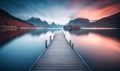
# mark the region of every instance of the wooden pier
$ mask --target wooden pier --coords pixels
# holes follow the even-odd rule
[[[66,40],[63,34],[61,33],[57,33],[54,39],[47,48],[43,55],[37,60],[30,70],[31,71],[89,71],[88,67],[86,65],[83,61],[82,58],[79,57],[74,50]]]

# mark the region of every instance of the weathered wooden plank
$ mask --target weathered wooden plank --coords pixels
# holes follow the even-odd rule
[[[43,70],[31,70],[34,71],[85,71],[83,70],[75,70],[69,69],[71,70],[67,69],[69,70],[49,70],[45,69]]]
[[[85,65],[82,61],[77,55],[71,47],[67,42],[64,37],[61,33],[58,33],[54,40],[49,47],[48,47],[46,51],[41,58],[39,58],[36,64],[32,67],[31,71],[62,71],[60,70],[65,71],[88,71],[87,67]]]
[[[57,68],[57,70],[61,69],[64,70],[68,69],[71,70],[69,69],[75,70],[73,69],[80,70],[86,70],[86,68],[78,66],[38,66],[33,69],[38,69],[36,70],[40,69],[43,70],[41,69],[46,69],[50,70],[48,69],[52,70],[50,69],[56,70]]]

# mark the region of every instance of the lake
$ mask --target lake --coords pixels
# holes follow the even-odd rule
[[[67,39],[72,41],[73,44],[74,42],[74,47],[75,49],[78,53],[84,60],[88,66],[89,66],[92,71],[120,71],[120,67],[119,69],[120,63],[120,30],[83,30],[79,31],[74,31],[66,32],[66,35]]]
[[[81,29],[83,30],[75,31],[66,31],[62,30],[66,35],[66,37],[68,41],[71,40],[74,44],[74,48],[79,55],[83,58],[86,63],[90,68],[93,71],[120,71],[120,67],[119,69],[120,63],[120,30],[111,30],[113,29],[105,30],[99,30],[91,29],[93,30],[87,29]],[[29,31],[25,30],[20,30],[1,33],[0,33],[1,35],[0,40],[1,38],[0,49],[0,71],[28,71],[35,62],[43,53],[46,50],[45,45],[45,40],[48,40],[48,45],[49,43],[49,38],[51,35],[52,37],[54,33],[60,31],[60,29],[47,29],[45,30],[33,30]]]

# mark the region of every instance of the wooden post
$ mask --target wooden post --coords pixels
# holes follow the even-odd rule
[[[51,35],[50,37],[50,43],[51,41]]]
[[[71,40],[69,42],[71,47]]]
[[[74,44],[72,44],[72,48],[74,48]]]
[[[45,46],[47,49],[47,40],[45,40]]]

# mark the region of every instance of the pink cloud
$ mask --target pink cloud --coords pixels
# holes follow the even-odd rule
[[[74,16],[74,17],[78,17],[87,18],[90,20],[97,20],[102,18],[105,17],[109,16],[116,13],[120,11],[119,7],[118,7],[114,5],[110,6],[109,6],[102,9],[98,9],[92,10],[90,8],[86,9],[83,9],[81,12],[81,10],[77,12]]]
[[[118,12],[120,12],[120,5],[118,4],[112,4],[112,2],[110,2],[107,0],[103,2],[100,1],[100,2],[93,3],[93,4],[80,9],[75,13],[74,13],[73,17],[76,18],[80,17],[81,18],[88,18],[90,20],[98,20],[105,17],[112,15]]]

